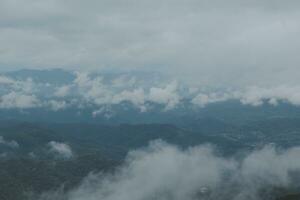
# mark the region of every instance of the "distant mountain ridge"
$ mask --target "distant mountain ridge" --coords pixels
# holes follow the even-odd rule
[[[40,70],[36,69],[25,69],[14,71],[3,73],[5,75],[9,77],[11,77],[18,80],[25,80],[29,78],[34,80],[34,81],[42,83],[61,84],[66,84],[70,83],[75,79],[75,75],[72,72],[57,68],[57,69]]]

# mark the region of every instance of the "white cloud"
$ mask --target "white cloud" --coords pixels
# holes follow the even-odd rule
[[[88,101],[93,101],[91,102],[99,105],[108,104],[111,102],[112,97],[112,93],[113,91],[108,89],[106,85],[102,83],[102,77],[98,76],[92,79],[88,73],[77,73],[77,77],[74,81],[74,83],[78,88],[78,92],[80,96],[81,96]]]
[[[283,102],[298,106],[300,105],[300,89],[299,85],[287,85],[279,84],[275,86],[262,87],[258,86],[216,89],[213,87],[201,87],[191,86],[183,82],[175,81],[171,81],[167,78],[158,82],[151,82],[142,76],[133,75],[120,73],[112,78],[110,76],[106,77],[103,75],[81,72],[77,72],[75,80],[67,84],[56,84],[50,85],[46,83],[36,82],[31,77],[24,80],[14,79],[7,76],[0,76],[0,82],[1,86],[0,95],[0,108],[9,108],[27,109],[39,107],[51,109],[55,111],[64,109],[71,106],[83,108],[86,106],[111,106],[126,102],[130,103],[142,112],[150,111],[153,103],[162,105],[164,111],[174,109],[188,101],[192,104],[203,107],[209,104],[231,100],[237,100],[246,105],[259,106],[266,104],[276,106]]]
[[[210,94],[201,93],[199,94],[191,100],[191,104],[192,103],[199,106],[204,107],[209,104],[218,102],[222,102],[230,99],[232,97],[227,95],[229,94],[224,93],[226,94],[208,93]]]
[[[16,81],[16,83],[13,87],[14,89],[22,92],[28,94],[32,94],[37,88],[37,83],[36,83],[30,78],[28,78],[24,81]]]
[[[0,136],[0,144],[11,147],[12,148],[18,148],[19,146],[19,145],[16,141],[12,140],[13,141],[8,141],[3,138],[3,136]]]
[[[15,83],[14,80],[8,77],[4,76],[0,76],[0,86],[3,85],[10,85]]]
[[[7,76],[1,75],[0,76],[0,84],[1,88],[11,90],[13,90],[24,93],[29,94],[34,93],[37,88],[37,83],[34,83],[32,79],[30,78],[25,79],[27,80],[18,80]]]
[[[67,102],[65,101],[50,100],[49,102],[48,100],[48,105],[50,108],[51,109],[54,111],[57,111],[66,109],[68,106]]]
[[[100,115],[104,116],[105,118],[110,119],[114,114],[114,113],[109,107],[105,106],[103,107],[102,107],[99,109],[92,112],[92,115],[94,118]]]
[[[77,73],[77,77],[74,83],[78,88],[79,95],[80,95],[86,100],[101,106],[102,105],[109,105],[118,104],[127,101],[131,103],[141,109],[142,112],[147,110],[145,103],[149,101],[153,103],[161,104],[165,105],[166,110],[175,108],[180,102],[180,97],[178,93],[178,83],[174,81],[169,84],[165,86],[159,87],[150,87],[148,92],[145,91],[146,89],[140,87],[128,89],[129,88],[115,88],[116,84],[111,85],[103,83],[103,78],[98,76],[91,78],[90,74],[84,73]]]
[[[67,96],[70,92],[70,86],[68,85],[64,85],[62,86],[57,88],[54,94],[55,96],[59,97],[63,97]]]
[[[49,148],[50,148],[49,150],[50,152],[55,154],[58,157],[66,159],[69,159],[73,157],[73,153],[71,148],[68,144],[64,143],[56,142],[57,141],[52,141],[48,143]]]
[[[207,199],[222,200],[226,199],[245,200],[253,199],[260,200],[264,199],[264,192],[272,192],[271,188],[286,188],[290,186],[298,185],[292,174],[300,172],[300,148],[297,147],[282,151],[276,150],[274,146],[267,146],[262,149],[252,152],[240,159],[230,158],[224,158],[215,154],[213,149],[209,146],[199,146],[183,150],[171,145],[160,142],[154,142],[148,148],[131,152],[128,156],[125,164],[121,167],[113,174],[90,174],[83,182],[80,186],[65,194],[61,193],[67,200],[92,200],[96,199],[109,200],[136,200],[145,199],[168,200],[182,200]],[[61,196],[56,192],[53,198],[48,194],[46,199],[56,199]]]
[[[38,98],[34,95],[28,95],[12,91],[12,92],[9,93],[2,96],[0,96],[0,108],[10,109],[11,108],[25,109],[30,108],[38,107],[40,104],[40,102]]]
[[[208,92],[204,93],[202,92],[195,96],[190,102],[196,105],[203,106],[211,103],[222,102],[229,100],[239,100],[242,104],[254,106],[260,106],[266,103],[271,105],[276,106],[281,102],[289,103],[296,106],[300,106],[300,87],[296,86],[292,86],[282,85],[283,86],[271,87],[258,87],[256,86],[243,88],[235,90],[215,93],[216,92]]]
[[[134,105],[140,108],[141,111],[146,111],[145,100],[146,102],[146,96],[144,91],[142,88],[138,88],[131,91],[125,90],[121,92],[114,95],[113,95],[111,103],[114,104],[118,104],[125,101],[131,102]]]
[[[164,88],[160,88],[152,87],[150,90],[148,100],[153,102],[166,105],[165,109],[167,110],[172,109],[180,102],[180,97],[178,93],[177,94],[178,84],[177,82],[173,82],[169,84]]]
[[[268,103],[274,104],[277,101],[283,101],[288,102],[294,105],[300,105],[300,97],[299,93],[300,91],[300,87],[288,86],[280,86],[278,87],[266,88],[254,87],[250,87],[243,95],[242,93],[241,101],[242,103],[254,105],[261,105],[263,102],[263,100],[272,100]]]

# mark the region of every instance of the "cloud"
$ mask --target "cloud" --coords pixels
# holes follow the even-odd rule
[[[223,102],[230,100],[239,100],[242,104],[254,106],[260,106],[266,103],[270,105],[277,106],[280,102],[289,103],[296,106],[300,106],[300,97],[299,93],[300,91],[300,87],[294,86],[280,85],[282,86],[270,87],[261,87],[255,86],[237,89],[236,90],[216,92],[201,92],[191,99],[191,103],[202,107],[210,103]]]
[[[49,102],[48,100],[48,106],[49,106],[51,110],[56,111],[63,110],[67,108],[69,106],[67,102],[65,101],[50,100]]]
[[[39,85],[36,83],[30,78],[28,78],[24,80],[18,80],[7,76],[1,75],[0,78],[0,108],[9,109],[13,108],[24,109],[32,108],[41,106],[41,102],[37,96],[38,94],[38,89]]]
[[[204,94],[206,93],[201,93],[199,94],[193,98],[192,97],[191,103],[192,103],[201,107],[205,107],[206,105],[219,102],[223,102],[228,100],[232,98],[232,96],[225,93],[224,94],[212,93]]]
[[[57,141],[52,141],[48,143],[48,147],[50,148],[49,151],[50,153],[54,153],[54,155],[55,155],[59,158],[69,159],[73,157],[73,152],[71,148],[68,144],[64,143],[56,142]]]
[[[35,85],[35,84],[31,78],[27,78],[26,80],[17,80],[13,78],[4,75],[0,75],[0,84],[1,88],[6,89],[4,88],[11,90],[15,90],[21,92],[27,93],[31,93],[34,91]]]
[[[66,85],[62,86],[56,89],[55,93],[53,94],[58,97],[63,97],[67,96],[70,92],[70,87],[69,85]]]
[[[14,83],[14,80],[8,77],[4,76],[0,76],[0,86],[3,85],[10,85]]]
[[[158,88],[154,87],[150,88],[149,97],[149,101],[150,101],[161,104],[166,104],[165,110],[173,109],[180,101],[180,97],[177,92],[178,86],[177,82],[173,82],[162,88]]]
[[[172,145],[167,144],[160,141],[155,141],[148,148],[132,151],[128,156],[125,163],[112,174],[98,174],[92,173],[84,179],[81,185],[74,189],[66,193],[62,193],[56,192],[54,197],[49,193],[42,195],[41,200],[58,199],[62,197],[69,200],[92,200],[96,199],[109,200],[136,200],[145,199],[168,200],[179,200],[184,199],[189,200],[202,199],[229,200],[233,199],[238,200],[246,200],[253,199],[258,200],[266,198],[266,195],[275,194],[272,189],[281,188],[297,187],[298,180],[294,178],[293,174],[300,172],[300,165],[299,158],[300,148],[297,147],[286,150],[279,150],[272,146],[267,146],[262,149],[255,150],[242,158],[225,158],[218,155],[212,147],[208,145],[189,148],[184,150]]]
[[[299,93],[300,91],[300,87],[296,86],[278,86],[280,87],[267,88],[251,87],[243,94],[241,98],[241,102],[245,104],[257,105],[261,105],[262,104],[264,100],[269,100],[269,104],[277,105],[278,101],[282,101],[290,103],[294,105],[300,105],[300,97]]]
[[[110,108],[106,106],[102,107],[99,109],[92,112],[92,115],[94,118],[98,116],[99,115],[103,116],[107,119],[109,119],[113,116],[114,116],[115,113]]]
[[[40,104],[40,102],[38,98],[34,95],[28,95],[12,91],[12,92],[9,93],[2,96],[0,96],[0,108],[9,109],[14,108],[23,109],[34,108],[39,106]]]
[[[0,136],[0,144],[13,148],[18,148],[19,146],[19,145],[16,141],[12,140],[13,141],[8,141],[3,138],[3,136]]]
[[[179,0],[129,1],[99,1],[91,0],[87,1],[47,0],[40,2],[32,0],[2,0],[0,4],[0,41],[1,45],[0,52],[1,68],[8,70],[27,66],[35,68],[50,68],[61,66],[66,69],[151,69],[158,70],[201,85],[205,84],[222,86],[226,85],[245,86],[256,84],[260,86],[273,85],[279,82],[286,84],[299,84],[298,53],[300,48],[299,35],[300,26],[298,22],[300,17],[298,10],[300,6],[298,2],[294,0],[287,2],[267,0],[242,3],[236,0],[229,0],[225,2],[220,0],[188,0],[183,2]]]
[[[131,91],[125,90],[119,93],[118,93],[112,97],[112,99],[111,103],[114,104],[118,104],[122,102],[130,102],[134,105],[140,108],[141,111],[146,111],[147,109],[145,105],[146,97],[144,89],[140,88],[138,88]]]
[[[87,73],[77,73],[77,77],[74,82],[75,88],[76,86],[78,90],[78,94],[83,97],[86,101],[93,103],[97,105],[110,105],[119,104],[123,102],[129,102],[138,107],[142,111],[147,111],[146,105],[145,105],[147,101],[154,103],[160,104],[164,105],[166,110],[175,108],[180,102],[180,97],[178,93],[178,85],[175,81],[163,86],[158,87],[154,86],[148,86],[148,88],[144,88],[137,86],[133,88],[133,84],[136,83],[136,79],[130,83],[129,82],[130,86],[125,84],[122,88],[118,83],[116,89],[116,79],[119,84],[120,80],[120,77],[112,80],[113,85],[104,82],[104,78],[100,76],[92,77]],[[145,91],[149,89],[149,92]]]
[[[201,86],[192,86],[186,83],[168,77],[152,81],[151,77],[146,78],[142,75],[137,75],[137,73],[122,73],[114,74],[79,72],[73,72],[77,75],[74,80],[67,83],[61,84],[57,83],[51,84],[40,82],[30,77],[23,80],[6,76],[0,76],[0,108],[4,109],[20,109],[43,108],[55,111],[66,109],[67,107],[80,108],[94,107],[93,117],[99,115],[104,112],[96,112],[105,107],[111,107],[125,103],[129,103],[142,112],[146,112],[152,110],[153,104],[162,106],[161,112],[175,109],[182,105],[192,104],[201,108],[211,104],[233,100],[240,101],[243,105],[259,106],[266,104],[276,106],[282,103],[288,103],[296,106],[300,106],[300,88],[297,84],[293,85],[278,84],[277,86],[270,86],[262,87],[257,85],[244,87],[226,87],[222,88]]]

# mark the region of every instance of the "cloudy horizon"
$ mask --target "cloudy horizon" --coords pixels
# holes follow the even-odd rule
[[[125,103],[129,103],[132,107],[142,113],[150,111],[156,108],[163,112],[174,110],[178,108],[183,108],[187,110],[194,109],[200,110],[205,107],[211,104],[222,103],[230,101],[236,101],[243,105],[257,107],[265,105],[269,105],[275,107],[281,104],[289,104],[298,107],[300,106],[300,85],[289,85],[281,84],[277,86],[263,87],[252,85],[245,87],[208,87],[204,85],[196,87],[175,79],[171,76],[164,76],[158,73],[146,72],[124,72],[118,71],[114,72],[100,73],[81,71],[66,71],[56,70],[52,71],[38,70],[26,70],[0,74],[0,109],[11,109],[28,110],[38,108],[56,112],[74,108],[78,110],[93,108],[93,111],[89,114],[95,117],[99,115],[104,115],[112,107],[120,105],[126,109]]]
[[[15,200],[180,200],[281,200],[300,199],[300,55],[300,0],[81,0],[0,0],[0,194],[0,198]]]
[[[87,1],[49,0],[44,1],[2,0],[0,4],[0,70],[9,70],[25,68],[45,69],[52,68],[59,68],[71,70],[153,70],[168,74],[175,78],[204,85],[223,86],[249,86],[256,85],[261,86],[298,85],[299,72],[298,68],[300,43],[299,36],[300,26],[298,22],[300,18],[298,10],[300,2],[291,0],[287,2],[265,0],[261,1],[249,1],[243,2],[232,0],[224,2],[219,0],[208,1],[204,0],[198,1],[190,0],[183,2],[175,0],[153,1],[97,1],[91,0]]]

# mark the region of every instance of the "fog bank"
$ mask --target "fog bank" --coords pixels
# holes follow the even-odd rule
[[[188,200],[205,199],[223,200],[227,199],[234,200],[252,200],[267,199],[277,191],[291,187],[296,187],[296,176],[300,169],[300,148],[297,147],[285,150],[280,150],[273,146],[268,146],[247,154],[241,158],[224,158],[217,153],[211,145],[205,145],[184,149],[159,141],[155,141],[146,148],[130,152],[124,164],[113,174],[90,173],[77,188],[65,193],[61,191],[50,192],[42,194],[39,200],[55,200],[59,199],[76,200],[165,200],[180,200],[184,199]]]

